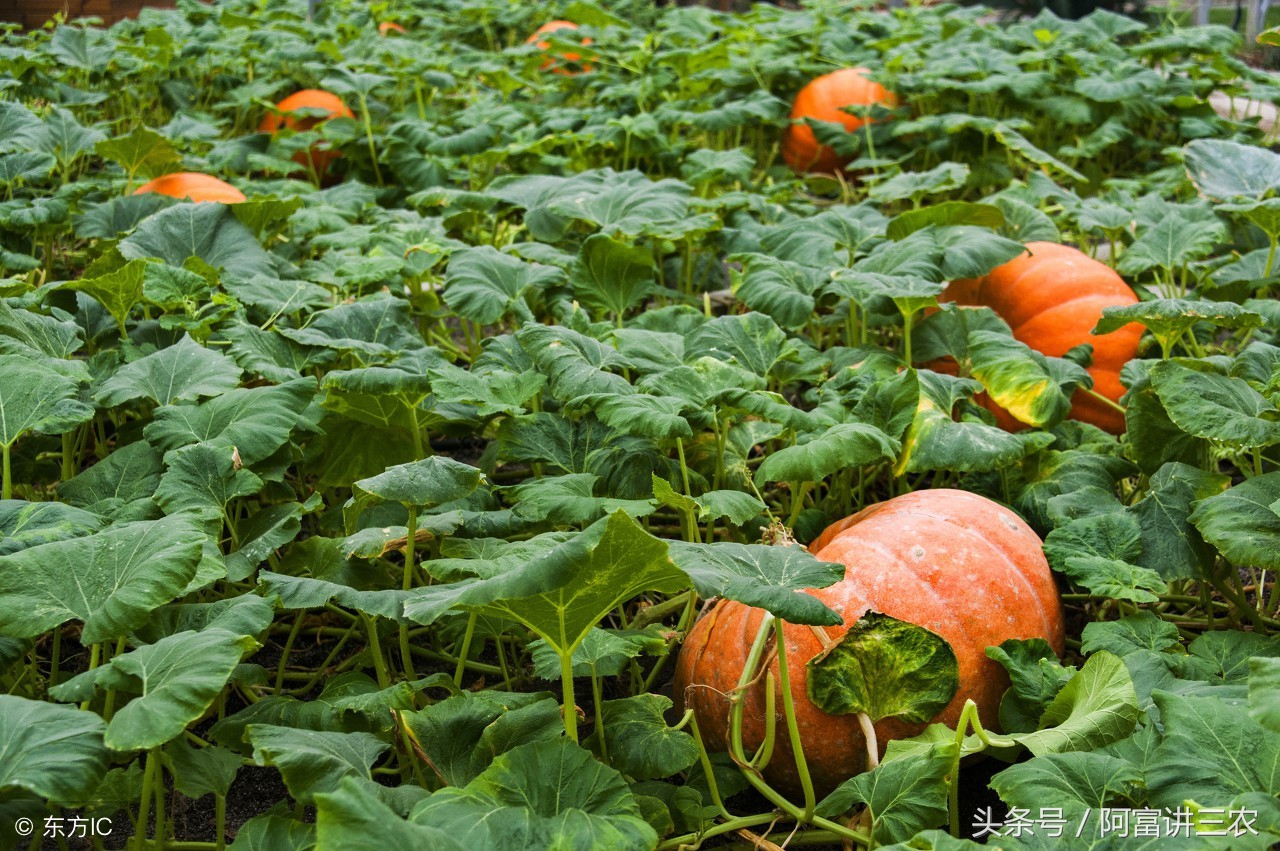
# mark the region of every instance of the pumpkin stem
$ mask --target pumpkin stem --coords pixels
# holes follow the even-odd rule
[[[874,724],[867,713],[861,711],[856,714],[863,732],[867,754],[867,770],[873,770],[879,766],[878,745],[878,740]]]

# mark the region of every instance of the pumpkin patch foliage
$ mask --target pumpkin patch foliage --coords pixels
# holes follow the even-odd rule
[[[1013,825],[1051,810],[1083,849],[1131,847],[1108,833],[1119,810],[1165,819],[1152,847],[1265,849],[1280,841],[1280,266],[1280,155],[1255,120],[1220,116],[1210,97],[1280,101],[1274,78],[1239,61],[1240,39],[1226,28],[1152,26],[1107,12],[996,23],[982,7],[876,10],[863,2],[816,0],[737,13],[613,0],[536,5],[483,0],[323,0],[185,0],[103,29],[71,21],[0,40],[0,848],[303,849],[573,849],[1066,847],[1053,833]]]

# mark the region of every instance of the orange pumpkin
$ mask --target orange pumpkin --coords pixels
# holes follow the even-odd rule
[[[166,174],[154,179],[137,188],[133,194],[153,193],[196,202],[218,202],[226,204],[233,204],[246,201],[246,196],[234,186],[210,175],[188,172]]]
[[[548,51],[551,46],[550,41],[542,40],[539,37],[561,30],[579,30],[578,24],[565,20],[554,20],[541,26],[526,40],[525,44],[534,43],[542,51]],[[557,60],[564,63],[579,63],[582,57],[577,52],[565,52],[547,60],[541,67],[542,70],[550,69],[557,65]],[[576,72],[568,68],[562,67],[555,67],[553,72],[572,76]],[[584,46],[589,46],[593,41],[589,38],[583,38],[580,43]],[[582,71],[591,71],[591,65],[587,63],[582,65]]]
[[[389,21],[379,23],[378,30],[381,35],[386,36],[392,33],[403,34],[407,33],[406,28],[397,23]]]
[[[1027,246],[1029,252],[997,268],[983,278],[954,281],[939,299],[965,306],[987,305],[1011,326],[1015,338],[1045,355],[1058,357],[1077,345],[1088,343],[1093,346],[1093,364],[1088,370],[1093,379],[1095,392],[1115,402],[1126,392],[1120,381],[1120,371],[1125,363],[1136,356],[1143,327],[1133,322],[1105,336],[1090,334],[1106,307],[1136,303],[1138,299],[1121,277],[1111,268],[1072,247],[1046,242],[1031,242]],[[1071,416],[1117,434],[1125,432],[1124,414],[1080,390],[1072,399]],[[1013,430],[1023,426],[1002,410],[996,414],[1002,426]]]
[[[803,87],[797,95],[790,114],[792,120],[783,137],[781,151],[783,159],[792,170],[800,174],[811,172],[831,174],[840,169],[847,162],[830,147],[819,143],[809,125],[800,119],[809,118],[826,122],[839,122],[850,133],[863,127],[865,120],[843,111],[842,107],[880,104],[890,107],[896,106],[897,100],[894,94],[863,76],[871,72],[864,68],[841,69],[816,78]]]
[[[304,89],[287,97],[276,104],[275,110],[263,118],[259,127],[260,132],[275,134],[282,128],[303,131],[312,129],[330,118],[337,117],[353,118],[354,114],[338,96],[326,91],[314,89]],[[295,153],[293,160],[302,166],[313,168],[316,175],[322,177],[330,164],[341,156],[340,152],[316,144],[307,151]],[[303,109],[323,110],[329,114],[323,117],[296,117],[290,113]]]
[[[939,489],[913,492],[867,508],[830,526],[809,548],[821,560],[846,564],[845,578],[833,586],[808,592],[844,617],[844,627],[824,628],[829,641],[836,641],[869,609],[931,629],[952,644],[959,664],[959,690],[935,720],[954,726],[967,699],[974,699],[985,727],[996,727],[1000,698],[1010,683],[1003,667],[985,656],[985,648],[1012,639],[1045,638],[1058,654],[1064,647],[1063,619],[1056,589],[1037,534],[1009,509],[978,495],[959,490]],[[675,676],[676,698],[693,710],[709,749],[727,750],[729,703],[727,696],[736,688],[764,611],[723,599],[693,626],[680,653]],[[796,715],[811,776],[819,796],[865,768],[866,743],[855,715],[829,715],[807,700],[805,664],[824,649],[813,627],[787,624],[783,628]],[[779,789],[795,794],[800,787],[785,729],[780,690],[776,696],[777,731],[774,754],[764,774]],[[766,702],[763,676],[747,692],[743,718],[743,736],[748,755],[764,740]],[[924,726],[886,718],[875,725],[882,753],[887,740],[918,734]],[[779,676],[776,656],[768,655],[775,682]]]

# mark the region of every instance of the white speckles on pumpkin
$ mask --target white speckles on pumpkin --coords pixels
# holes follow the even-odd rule
[[[998,516],[1001,522],[1012,531],[1021,533],[1026,529],[1014,518],[1004,513],[1000,513]]]
[[[911,550],[911,554],[915,560],[920,561],[925,557],[926,551],[924,547],[916,544]]]

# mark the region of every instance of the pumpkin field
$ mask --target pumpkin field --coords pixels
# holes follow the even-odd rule
[[[1250,49],[1233,30],[1112,14],[1006,20],[986,8],[814,0],[736,12],[626,0],[321,0],[184,0],[105,29],[77,21],[0,35],[0,848],[201,851],[621,851],[717,849],[1258,849],[1280,844],[1280,162],[1271,130],[1209,100],[1280,102],[1279,79],[1243,61]]]

